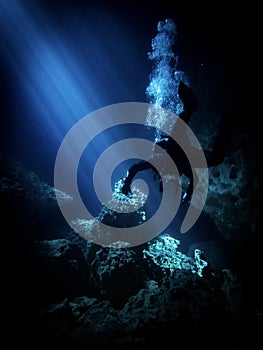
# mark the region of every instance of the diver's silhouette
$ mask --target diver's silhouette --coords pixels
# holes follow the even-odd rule
[[[163,135],[164,138],[155,144],[164,149],[170,156],[176,165],[180,176],[184,175],[189,179],[187,188],[183,188],[181,200],[181,203],[186,203],[190,201],[192,196],[193,191],[194,177],[197,176],[196,171],[192,168],[186,155],[181,147],[177,144],[173,138]],[[223,162],[225,154],[226,138],[225,139],[228,129],[226,125],[225,117],[224,115],[221,119],[220,129],[215,141],[213,151],[203,151],[206,158],[207,166],[209,167],[217,165]],[[184,122],[188,124],[193,113],[197,110],[198,104],[196,99],[189,87],[180,80],[178,91],[179,96],[182,101],[184,106],[184,110],[179,116]],[[155,167],[149,162],[146,160],[137,162],[129,168],[127,175],[123,181],[123,185],[121,190],[123,194],[127,195],[131,193],[131,184],[137,173],[149,169],[153,170],[154,176],[158,178],[160,191],[162,192],[162,185],[161,178]]]

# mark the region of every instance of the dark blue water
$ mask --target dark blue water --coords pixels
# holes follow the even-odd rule
[[[221,55],[233,48],[232,31],[228,32],[228,16],[224,15],[224,26],[220,25],[220,12],[217,12],[218,17],[205,15],[201,10],[197,15],[182,4],[170,5],[144,4],[135,1],[128,4],[122,4],[118,2],[69,0],[51,1],[0,0],[0,7],[1,127],[1,148],[33,170],[44,180],[53,183],[53,168],[58,147],[66,134],[75,123],[89,113],[107,105],[122,102],[146,102],[145,90],[149,82],[152,67],[147,55],[151,48],[151,40],[156,34],[157,21],[172,17],[178,26],[178,37],[176,41],[176,50],[179,56],[178,68],[190,73],[204,63],[221,61]]]
[[[193,83],[202,78],[202,65],[212,65],[232,55],[234,32],[228,30],[230,23],[229,17],[224,17],[224,25],[220,19],[220,11],[224,13],[224,9],[218,9],[216,16],[200,11],[196,13],[180,5],[146,4],[133,2],[128,5],[103,1],[50,1],[0,0],[0,60],[1,100],[1,150],[14,158],[36,173],[43,180],[53,186],[53,172],[57,153],[62,140],[75,123],[88,114],[98,109],[115,103],[126,102],[147,102],[145,90],[149,83],[152,67],[147,55],[151,48],[151,41],[156,33],[157,21],[172,17],[178,25],[178,38],[175,46],[179,56],[178,67],[193,76]],[[98,213],[100,206],[91,189],[86,190],[87,180],[99,153],[105,149],[112,137],[106,134],[96,141],[96,151],[92,144],[83,155],[80,166],[79,177],[80,190],[84,199],[92,204],[94,212]],[[185,236],[181,247],[186,251],[190,248],[192,241],[207,241],[219,235],[209,218],[202,216],[202,220],[191,234]],[[134,130],[119,129],[113,133],[117,139],[134,136]],[[114,174],[113,182],[120,177],[124,176],[129,163],[121,165]],[[180,217],[170,225],[171,234],[177,235]],[[233,73],[227,67],[221,81],[223,87],[226,77]],[[149,210],[153,212],[158,203],[154,200],[155,205]],[[185,208],[181,208],[179,215],[183,216]],[[208,101],[201,101],[201,106]]]
[[[110,104],[129,101],[145,101],[145,87],[147,86],[150,67],[146,56],[150,46],[150,39],[145,31],[145,26],[131,27],[131,23],[126,23],[113,11],[95,4],[74,6],[73,3],[63,1],[56,5],[52,2],[0,1],[0,32],[2,104],[2,129],[1,146],[27,166],[38,173],[43,180],[53,183],[53,168],[58,147],[66,134],[75,123],[89,113]]]

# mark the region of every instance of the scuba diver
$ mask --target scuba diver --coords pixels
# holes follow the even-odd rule
[[[194,177],[198,176],[194,169],[192,168],[186,155],[182,149],[173,138],[162,134],[163,138],[155,144],[162,147],[170,156],[177,166],[177,168],[181,179],[184,174],[188,180],[182,184],[181,204],[188,203],[191,199],[193,192]],[[225,153],[226,139],[226,131],[230,129],[226,127],[225,118],[224,115],[221,119],[220,129],[215,141],[213,151],[203,151],[205,155],[207,166],[209,167],[217,165],[223,162]],[[127,175],[123,180],[121,191],[125,196],[131,194],[131,185],[134,178],[139,172],[149,169],[154,173],[154,178],[158,180],[160,193],[163,190],[161,177],[154,166],[146,160],[142,160],[132,165],[129,169]],[[183,103],[184,107],[183,111],[180,113],[179,117],[187,124],[188,124],[192,115],[196,110],[198,106],[197,101],[190,88],[180,80],[178,91],[179,96]]]

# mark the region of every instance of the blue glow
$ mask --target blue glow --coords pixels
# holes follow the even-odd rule
[[[82,13],[73,6],[60,6],[57,14],[42,1],[0,1],[0,48],[3,62],[8,71],[8,79],[12,80],[12,94],[15,123],[12,130],[13,138],[9,140],[8,151],[13,148],[16,158],[20,160],[42,176],[44,180],[53,181],[53,168],[56,154],[61,141],[72,126],[80,119],[92,111],[110,104],[129,101],[144,101],[145,95],[143,83],[148,77],[149,71],[144,67],[146,51],[141,49],[142,40],[138,45],[138,32],[132,32],[123,22],[107,9],[98,9],[94,6]]]

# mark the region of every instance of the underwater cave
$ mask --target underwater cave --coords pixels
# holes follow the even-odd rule
[[[1,152],[1,179],[0,183],[3,247],[11,253],[4,267],[4,303],[8,304],[3,318],[8,347],[15,346],[21,349],[43,349],[49,346],[66,349],[127,349],[167,346],[176,343],[189,347],[201,345],[203,349],[240,350],[248,339],[251,348],[258,342],[263,324],[261,273],[262,230],[260,220],[262,205],[262,168],[260,164],[257,123],[244,114],[242,95],[244,82],[237,64],[242,58],[240,44],[235,39],[242,25],[240,18],[219,4],[194,7],[164,2],[158,5],[134,1],[130,3],[73,0],[51,1],[0,0]],[[167,172],[167,153],[173,163]],[[114,119],[120,105],[120,121]],[[176,132],[176,125],[182,125],[181,133]]]

